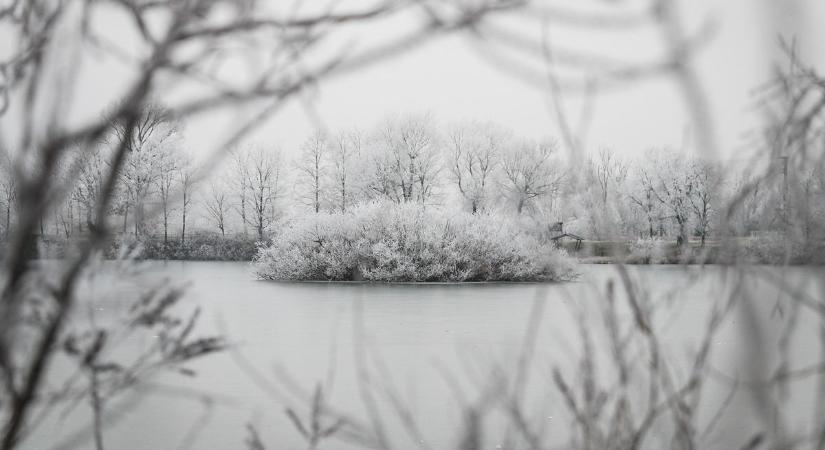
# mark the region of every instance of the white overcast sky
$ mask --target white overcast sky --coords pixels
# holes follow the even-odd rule
[[[546,91],[527,85],[480,56],[468,38],[457,36],[442,40],[369,69],[323,85],[315,102],[319,115],[330,128],[369,127],[386,115],[405,111],[430,112],[442,123],[468,118],[499,122],[517,133],[533,137],[558,135],[550,110]],[[751,0],[683,0],[681,4],[687,28],[696,31],[704,18],[709,17],[717,24],[712,39],[698,54],[695,61],[712,107],[719,147],[727,159],[741,152],[741,135],[758,117],[751,110],[751,89],[770,77],[770,64],[777,60],[777,31],[797,31],[801,51],[822,68],[825,38],[822,25],[825,21],[825,1]],[[639,154],[651,147],[680,145],[689,120],[678,90],[669,78],[659,77],[599,95],[595,104],[595,114],[588,136],[588,147],[609,146],[626,155]],[[641,58],[655,52],[657,34],[649,32],[617,34],[593,32],[575,32],[557,26],[549,32],[555,42],[583,48],[596,48],[603,54],[617,58]],[[300,105],[293,104],[255,136],[256,141],[277,141],[290,153],[314,125]],[[190,128],[188,135],[193,145],[209,136],[197,128]],[[805,5],[805,14],[797,14],[793,4]]]
[[[473,41],[463,34],[442,39],[359,72],[323,83],[311,102],[324,124],[332,129],[351,128],[369,129],[386,115],[407,112],[430,112],[441,124],[470,118],[497,122],[521,135],[537,138],[559,135],[549,105],[547,90],[523,83],[498,64],[482,57]],[[777,32],[798,35],[800,52],[812,63],[825,69],[825,31],[825,0],[680,0],[686,30],[696,32],[707,17],[717,24],[712,38],[694,58],[712,110],[720,151],[725,158],[735,158],[741,151],[741,135],[759,118],[751,109],[750,90],[770,77],[770,64],[778,60]],[[587,147],[593,150],[606,145],[625,155],[638,155],[651,147],[680,146],[690,123],[683,99],[671,78],[656,77],[597,96],[592,124],[587,135]],[[653,28],[627,32],[571,29],[552,24],[548,32],[552,42],[566,47],[587,49],[614,59],[655,60],[661,41]],[[112,62],[101,63],[92,58],[81,76],[80,109],[72,115],[97,115],[128,82],[127,73]],[[312,130],[314,123],[300,102],[293,102],[249,138],[254,142],[278,146],[285,152],[293,155],[301,142]],[[201,155],[221,137],[218,130],[240,120],[240,114],[228,113],[189,123],[185,130],[185,142],[191,154]],[[369,30],[360,39],[378,43],[397,34],[398,23]],[[129,24],[105,16],[107,34],[122,34]],[[622,5],[634,0],[616,0],[603,3]],[[561,6],[574,4],[570,0],[550,2]],[[535,35],[539,30],[524,30]]]

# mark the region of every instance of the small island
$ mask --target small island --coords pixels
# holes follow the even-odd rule
[[[324,213],[302,216],[286,225],[273,239],[270,245],[260,250],[255,260],[255,272],[260,278],[274,280],[413,282],[524,281],[565,281],[575,277],[574,263],[565,252],[550,241],[524,231],[513,221],[494,214],[475,214],[459,211],[451,213],[442,209],[424,208],[414,204],[392,204],[376,202],[360,206],[344,214]]]

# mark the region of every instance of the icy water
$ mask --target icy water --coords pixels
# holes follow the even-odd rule
[[[245,263],[170,262],[157,264],[152,273],[192,283],[180,308],[201,307],[200,334],[218,333],[228,336],[234,350],[197,361],[187,366],[197,372],[196,378],[170,372],[153,378],[140,397],[125,397],[109,405],[104,439],[109,449],[244,449],[248,423],[255,426],[268,450],[308,448],[284,412],[288,406],[306,418],[307,395],[320,383],[331,406],[367,423],[361,386],[370,391],[395,448],[455,449],[464,422],[459,403],[474,401],[494,370],[514,372],[530,322],[539,326],[525,397],[534,414],[530,422],[554,443],[564,443],[572,421],[552,382],[551,369],[558,368],[574,382],[581,352],[579,319],[594,336],[597,354],[604,345],[603,295],[608,281],[620,279],[613,266],[583,266],[580,281],[555,284],[389,285],[318,283],[275,283],[255,280]],[[736,277],[722,267],[637,266],[628,269],[656,307],[655,331],[669,351],[666,358],[677,378],[684,370],[686,357],[695,351],[698,337],[704,332],[709,304],[734,288]],[[776,345],[781,325],[789,318],[789,307],[774,282],[750,275],[736,288],[749,290],[753,314],[768,332],[761,343],[740,330],[743,317],[737,310],[730,315],[713,343],[713,371],[742,375],[755,356],[768,355]],[[25,441],[24,449],[94,448],[88,430],[90,411],[85,401],[51,414]],[[748,440],[759,409],[744,389],[734,397],[722,420],[703,441],[706,448],[739,448]],[[791,342],[793,366],[803,366],[817,360],[819,349],[815,315],[803,309],[798,325],[802,334]],[[814,298],[822,298],[822,269],[793,268],[785,272],[764,268],[775,278]],[[816,402],[813,383],[798,387],[787,420],[789,430],[803,432]],[[85,305],[101,322],[124,308],[138,288],[126,286],[117,297]],[[720,381],[709,387],[700,409],[711,418],[729,390]],[[386,392],[395,394],[414,417],[418,434],[401,426]],[[505,435],[498,416],[489,416],[484,448],[500,448]],[[122,344],[127,352],[153,344],[153,336],[140,336]],[[361,448],[334,438],[319,445],[324,449]],[[360,385],[357,361],[366,361],[372,379]],[[668,443],[656,441],[655,433],[645,446],[664,449]],[[599,355],[597,362],[606,367],[609,360]],[[643,356],[636,356],[637,364],[646,364]],[[609,378],[610,369],[600,371]]]

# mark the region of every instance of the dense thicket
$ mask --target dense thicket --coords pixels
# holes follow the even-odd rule
[[[493,215],[462,212],[451,213],[435,208],[422,208],[417,205],[377,202],[358,206],[344,213],[327,212],[299,217],[285,225],[273,237],[271,246],[261,250],[256,259],[256,273],[263,278],[277,280],[357,280],[380,281],[529,281],[568,280],[575,274],[565,252],[527,232],[509,221]]]

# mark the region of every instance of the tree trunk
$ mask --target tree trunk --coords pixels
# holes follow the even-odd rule
[[[341,200],[342,198],[341,207],[341,211],[344,212],[346,211],[346,181],[342,179],[341,188]]]
[[[248,235],[247,234],[247,220],[245,208],[246,204],[246,200],[245,195],[244,193],[241,197],[241,213],[243,232],[244,236]]]
[[[5,236],[7,239],[10,233],[10,216],[11,206],[11,202],[10,200],[7,204],[6,213],[5,232]]]
[[[186,222],[186,208],[185,204],[186,200],[184,195],[184,205],[182,209],[183,210],[182,217],[182,223],[181,242],[183,243],[185,242]]]
[[[93,223],[92,216],[92,209],[89,207],[87,207],[86,210],[86,218],[87,228],[91,227]]]
[[[678,246],[683,246],[687,244],[687,232],[685,220],[677,217],[677,221],[679,229],[679,234],[677,242]]]
[[[135,225],[134,230],[136,238],[142,232],[142,226],[144,211],[143,203],[140,201],[136,203],[135,210]]]
[[[93,415],[93,431],[95,446],[95,450],[104,450],[103,437],[102,433],[103,427],[103,402],[100,393],[98,375],[94,368],[92,367],[90,377],[90,390],[89,388],[90,399]]]
[[[78,235],[83,233],[83,208],[82,204],[78,201],[77,208],[77,231]]]
[[[319,213],[320,209],[320,193],[319,162],[318,157],[316,157],[314,180],[315,181],[314,190],[315,204],[314,202],[315,210],[315,214]]]
[[[67,216],[68,223],[63,225],[67,230],[67,236],[72,233],[73,233],[74,229],[74,201],[69,199],[68,207]]]

